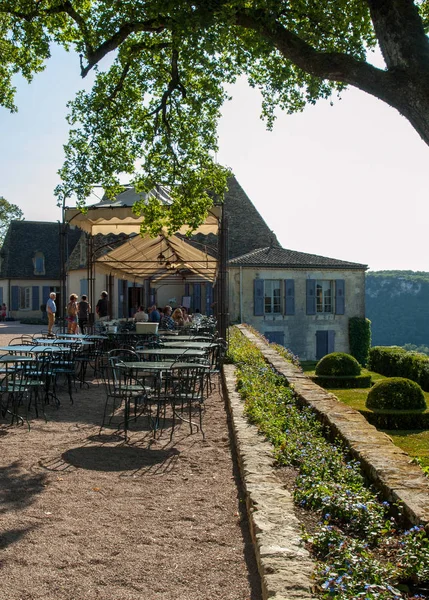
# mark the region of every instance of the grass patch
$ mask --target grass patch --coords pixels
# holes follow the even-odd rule
[[[425,429],[399,430],[392,430],[380,429],[391,437],[393,443],[406,452],[413,458],[424,468],[429,466],[429,430]],[[332,393],[343,403],[357,410],[368,410],[365,406],[367,395],[369,390],[364,388],[340,389],[331,389],[325,388]],[[315,374],[316,361],[309,361],[300,363],[305,374],[310,376]],[[371,379],[375,383],[387,377],[374,372],[362,368],[362,374],[371,374]],[[427,403],[429,407],[429,392],[424,392]],[[428,408],[424,413],[429,413]]]

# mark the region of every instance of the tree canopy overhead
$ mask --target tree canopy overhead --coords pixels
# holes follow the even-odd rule
[[[149,191],[158,183],[168,187],[174,200],[174,206],[166,214],[154,199],[134,208],[146,216],[154,233],[161,224],[175,230],[184,222],[196,227],[213,201],[207,190],[222,196],[229,171],[216,163],[217,139],[216,131],[222,105],[227,97],[225,85],[244,75],[262,94],[262,114],[270,128],[277,108],[293,113],[350,85],[381,99],[405,116],[424,140],[429,145],[429,45],[425,29],[429,19],[429,0],[229,0],[0,0],[0,104],[15,111],[12,75],[20,73],[29,80],[42,69],[50,54],[50,45],[55,43],[77,52],[82,78],[95,69],[97,77],[90,92],[79,92],[69,106],[70,133],[64,164],[60,171],[62,182],[56,189],[60,202],[73,194],[82,205],[95,184],[101,184],[112,197],[119,191],[119,177],[125,173],[131,176],[138,190]],[[385,69],[374,67],[366,57],[378,42],[385,64]],[[105,56],[113,57],[108,68],[103,68]]]
[[[24,216],[22,210],[16,205],[10,203],[2,196],[0,196],[0,246],[2,246],[3,242],[11,221],[14,220],[24,220]]]

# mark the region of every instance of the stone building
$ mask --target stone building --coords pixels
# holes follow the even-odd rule
[[[228,264],[229,280],[229,305],[230,321],[250,324],[270,340],[288,348],[302,360],[316,360],[333,351],[349,352],[348,322],[351,317],[365,317],[365,265],[284,249],[278,246],[271,245],[231,259]]]

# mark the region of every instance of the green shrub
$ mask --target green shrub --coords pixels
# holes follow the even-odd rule
[[[359,362],[352,356],[348,354],[339,352],[335,352],[325,356],[317,363],[315,371],[317,376],[358,376],[361,372],[361,368]]]
[[[371,379],[371,375],[359,375],[357,376],[310,376],[310,379],[322,387],[328,389],[343,389],[366,388],[371,387],[372,380]]]
[[[407,378],[394,377],[377,382],[369,391],[366,402],[366,407],[373,409],[394,409],[398,410],[421,409],[426,408],[426,401],[421,387],[415,382]]]
[[[429,358],[424,354],[413,352],[408,352],[402,348],[397,346],[385,347],[378,346],[370,349],[368,367],[368,369],[374,371],[387,377],[401,377],[413,380],[419,384],[424,391],[429,391]]]
[[[369,319],[358,317],[353,317],[349,319],[349,336],[350,354],[355,357],[362,366],[366,366],[368,360],[368,356],[371,345],[371,322]]]

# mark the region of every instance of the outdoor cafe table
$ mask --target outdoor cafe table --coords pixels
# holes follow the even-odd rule
[[[207,350],[202,350],[190,348],[163,348],[141,349],[136,348],[136,351],[138,354],[150,357],[160,357],[158,358],[172,357],[203,358],[207,356]]]
[[[156,372],[158,376],[157,381],[156,389],[152,389],[155,395],[154,398],[158,405],[157,412],[152,428],[155,430],[159,428],[160,412],[160,405],[162,390],[162,379],[166,380],[164,393],[166,393],[168,385],[168,378],[164,378],[172,369],[190,369],[194,368],[203,369],[207,369],[207,374],[210,370],[209,365],[204,365],[193,363],[168,360],[166,361],[158,361],[154,362],[144,361],[133,361],[121,362],[117,364],[118,368],[127,370],[132,374],[141,371],[146,371],[152,373]],[[180,420],[189,422],[192,425],[196,425],[190,421],[175,413]],[[126,411],[126,419],[128,422],[129,407]]]
[[[57,347],[61,346],[65,346],[69,345],[78,344],[81,346],[89,346],[95,344],[95,340],[85,339],[84,338],[78,339],[72,339],[62,338],[60,339],[55,339],[50,341],[49,345]],[[34,340],[35,345],[46,345],[46,340],[42,338]]]
[[[213,337],[212,336],[192,334],[186,335],[177,334],[176,336],[173,331],[170,335],[163,332],[159,332],[160,339],[164,339],[169,342],[174,341],[196,341],[196,339],[200,339],[206,341],[212,341]]]
[[[107,336],[102,335],[90,334],[77,334],[59,333],[61,334],[57,334],[57,338],[62,338],[76,340],[103,340],[108,339]]]
[[[50,352],[48,351],[57,352],[66,351],[66,349],[60,346],[46,345],[41,345],[35,344],[34,346],[21,344],[23,345],[0,346],[0,351],[7,352],[11,354],[21,353],[28,354],[35,354],[43,352]]]
[[[200,349],[202,350],[211,348],[215,345],[213,342],[195,341],[184,341],[179,340],[179,341],[162,341],[162,347],[167,348],[185,348],[183,349],[189,348]]]

